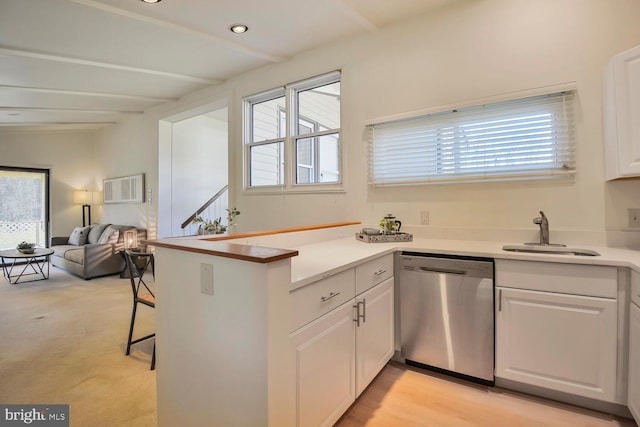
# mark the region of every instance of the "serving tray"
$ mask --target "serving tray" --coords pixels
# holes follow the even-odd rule
[[[413,240],[413,235],[409,233],[402,233],[404,232],[389,234],[380,234],[370,235],[359,232],[355,234],[356,239],[368,243],[373,243],[396,242],[409,242]]]

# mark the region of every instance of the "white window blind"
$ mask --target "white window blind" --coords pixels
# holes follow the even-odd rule
[[[573,122],[574,91],[569,91],[453,110],[400,120],[368,125],[369,155],[369,183],[374,186],[391,185],[405,185],[490,180],[529,179],[561,176],[566,177],[575,174],[575,156]]]

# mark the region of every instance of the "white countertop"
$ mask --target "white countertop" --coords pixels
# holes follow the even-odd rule
[[[581,249],[589,249],[598,252],[601,256],[584,256],[511,252],[502,250],[503,245],[519,245],[519,242],[474,241],[414,238],[414,242],[367,243],[356,240],[354,236],[287,248],[298,250],[299,255],[291,259],[291,290],[299,288],[315,281],[352,267],[373,258],[398,251],[411,251],[493,258],[580,264],[629,267],[640,272],[640,251],[620,248],[577,245]]]

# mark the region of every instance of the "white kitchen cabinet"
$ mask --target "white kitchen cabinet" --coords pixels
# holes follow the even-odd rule
[[[640,123],[637,119],[640,115],[640,45],[613,57],[609,63],[605,75],[604,118],[605,152],[605,176],[607,180],[629,177],[640,177]]]
[[[290,334],[290,348],[293,353],[292,360],[296,367],[295,383],[296,409],[296,426],[329,426],[334,424],[392,357],[394,350],[394,279],[390,277]],[[290,294],[292,303],[307,307],[314,307],[315,301],[329,290],[335,295],[336,284],[340,286],[340,295],[348,294],[343,282],[349,273],[344,272],[309,285],[303,294],[295,291]],[[356,281],[352,274],[351,293],[356,288]],[[312,288],[317,285],[324,289],[322,293]],[[379,274],[375,277],[385,277],[387,274]],[[294,319],[302,318],[295,314]],[[388,262],[386,258],[381,263]],[[371,271],[381,271],[377,268]]]
[[[367,386],[391,358],[394,352],[394,279],[390,278],[356,298],[357,314],[361,316],[356,331],[356,397],[360,395]]]
[[[290,338],[291,343],[295,350],[296,380],[296,426],[332,426],[355,400],[355,347],[354,308],[348,303],[295,332]]]
[[[617,299],[617,267],[507,260],[496,260],[496,377],[594,399],[616,403],[617,379],[617,324],[618,320]]]
[[[507,379],[550,389],[614,403],[616,395],[617,307],[616,300],[601,298],[507,288],[497,288],[496,341],[496,377]]]

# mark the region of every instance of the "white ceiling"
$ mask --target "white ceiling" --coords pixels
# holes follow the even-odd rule
[[[320,45],[371,31],[415,16],[456,0],[166,0],[150,5],[139,0],[0,0],[0,129],[97,129],[116,122],[125,115],[135,115],[154,105],[177,99],[186,94],[208,86],[219,84],[233,76],[270,63],[281,62],[298,53]],[[249,25],[249,32],[239,35],[231,33],[228,28],[233,22]]]

